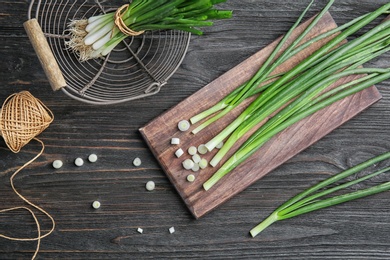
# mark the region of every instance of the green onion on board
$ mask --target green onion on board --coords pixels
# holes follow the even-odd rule
[[[372,173],[356,179],[337,185],[330,186],[352,175],[357,174],[371,166],[372,166],[390,158],[390,151],[368,160],[322,181],[308,189],[295,196],[280,206],[263,221],[251,230],[250,234],[254,237],[276,221],[284,220],[290,218],[320,209],[336,205],[342,203],[390,190],[390,181],[367,188],[331,197],[323,197],[325,196],[341,190],[369,179],[383,173],[387,173],[390,171],[390,167],[386,167],[379,169]]]
[[[279,44],[254,76],[227,96],[214,106],[189,119],[193,125],[200,121],[200,125],[192,132],[196,134],[228,113],[245,99],[253,95],[257,95],[253,102],[229,125],[205,144],[209,151],[213,150],[218,144],[224,141],[224,145],[213,158],[209,164],[216,167],[237,141],[261,122],[268,119],[269,120],[250,136],[234,153],[223,165],[219,167],[212,177],[203,184],[205,190],[209,189],[222,178],[254,153],[271,138],[288,127],[306,117],[344,98],[390,78],[390,68],[364,68],[360,66],[390,50],[390,21],[385,21],[363,34],[345,43],[346,39],[350,37],[382,15],[389,13],[390,3],[384,5],[377,10],[357,18],[328,32],[322,34],[304,43],[300,42],[330,8],[334,1],[329,1],[323,10],[315,17],[306,30],[287,48],[279,54],[281,49],[305,14],[313,1],[309,5],[286,35],[282,38]],[[290,70],[278,75],[271,75],[276,67],[317,41],[333,35],[331,40]],[[357,79],[330,90],[328,87],[340,79],[351,75],[358,75]]]
[[[178,30],[185,31],[202,36],[203,32],[198,28],[213,25],[212,20],[227,19],[232,17],[232,10],[219,10],[215,8],[215,5],[226,2],[228,0],[133,0],[128,4],[121,7],[115,12],[93,16],[86,19],[74,20],[70,22],[68,29],[70,33],[71,39],[66,42],[66,46],[77,54],[80,61],[84,61],[95,58],[105,56],[109,53],[121,42],[129,36],[137,36],[148,30]]]

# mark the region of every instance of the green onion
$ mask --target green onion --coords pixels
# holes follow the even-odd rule
[[[95,201],[92,203],[92,207],[95,209],[99,209],[101,207],[101,203],[99,201]]]
[[[148,181],[145,186],[146,190],[151,191],[153,191],[155,188],[155,183],[152,181]]]
[[[241,86],[236,90],[232,92],[232,95],[229,95],[212,108],[202,113],[191,118],[190,121],[194,124],[199,121],[206,117],[215,112],[223,109],[223,111],[217,115],[207,121],[192,131],[195,134],[217,120],[225,115],[232,110],[246,98],[252,95],[255,88],[261,83],[269,80],[268,75],[273,71],[267,67],[273,62],[273,63],[273,68],[281,64],[284,60],[283,61],[284,56],[282,55],[277,61],[273,61],[276,56],[291,35],[293,31],[299,24],[308,10],[314,1],[313,0],[290,29],[281,40],[265,62],[252,78]],[[318,15],[309,28],[304,31],[301,35],[285,52],[286,54],[290,50],[308,33],[310,28],[312,28],[329,8],[330,6],[329,4],[323,11],[322,13]]]
[[[184,160],[182,164],[183,166],[186,170],[189,170],[193,168],[195,164],[194,163],[191,159],[188,159]]]
[[[236,140],[240,138],[248,131],[258,124],[292,98],[296,96],[296,93],[300,94],[299,98],[285,108],[283,113],[279,113],[269,121],[272,122],[280,122],[292,115],[303,106],[311,100],[315,98],[317,95],[339,79],[346,76],[353,75],[371,73],[386,73],[386,70],[378,69],[357,69],[362,63],[369,59],[375,58],[378,54],[379,53],[372,53],[361,52],[346,60],[338,62],[337,64],[323,71],[316,76],[312,76],[312,78],[304,83],[300,80],[296,81],[287,88],[274,97],[278,102],[271,103],[269,102],[263,106],[261,110],[256,110],[249,119],[241,123],[239,127],[235,130],[226,142],[224,146],[212,160],[211,164],[215,166],[234,144]],[[336,73],[339,70],[347,66],[351,66],[342,72]],[[382,49],[380,49],[379,54],[383,53],[383,49]],[[390,48],[388,47],[384,49],[387,52]],[[333,89],[330,93],[335,93]],[[266,127],[262,127],[260,131],[261,131]],[[336,89],[340,91],[341,87]],[[351,84],[346,85],[350,86]]]
[[[184,153],[184,151],[180,148],[177,150],[176,150],[175,154],[177,158],[181,157]]]
[[[98,158],[96,154],[90,154],[88,157],[88,161],[92,163],[93,163],[97,162]]]
[[[137,167],[141,166],[142,162],[140,158],[136,157],[133,161],[133,165]]]
[[[52,164],[53,168],[58,169],[59,169],[63,166],[63,162],[60,160],[54,160]]]
[[[187,176],[187,181],[190,182],[194,182],[196,177],[194,176],[196,175],[190,174]]]
[[[358,21],[364,18],[366,16],[361,16],[343,25],[341,25],[330,31],[323,33],[313,38],[302,44],[298,47],[286,54],[283,59],[280,58],[279,62],[275,62],[274,65],[279,65],[303,50],[316,42],[333,35],[347,28]],[[193,125],[194,124],[211,115],[227,107],[237,94],[239,92],[245,87],[248,82],[247,82],[237,88],[233,91],[227,96],[212,107],[194,116],[190,120]],[[265,90],[271,83],[265,84],[263,83],[279,77],[285,73],[277,75],[269,76],[262,80],[258,80],[252,85],[256,86],[252,88],[248,94],[248,96],[252,96],[259,93]],[[221,117],[228,112],[228,111],[221,115],[215,116],[202,124],[192,131],[195,134],[203,129]]]
[[[219,10],[215,9],[214,5],[225,2],[226,0],[217,1],[213,0],[200,0],[196,1],[190,0],[134,0],[128,5],[123,6],[114,13],[103,14],[83,19],[71,21],[68,27],[71,39],[66,42],[66,46],[77,54],[80,60],[83,61],[104,56],[111,52],[120,42],[130,36],[136,36],[148,30],[178,30],[185,31],[199,35],[204,34],[198,27],[213,26],[212,20],[227,19],[232,17],[232,11],[228,10]],[[117,23],[116,15],[120,16],[119,25]]]
[[[349,26],[340,26],[344,31],[331,30],[332,34],[338,32],[331,40],[293,68],[276,78],[273,82],[265,84],[260,95],[229,125],[205,144],[209,151],[213,150],[219,143],[225,140],[223,147],[216,154],[209,164],[216,167],[237,141],[241,140],[250,131],[259,125],[263,120],[269,120],[255,131],[225,162],[203,186],[207,190],[255,152],[271,138],[291,125],[327,106],[339,100],[390,78],[390,69],[365,69],[359,68],[365,63],[390,50],[390,21],[384,22],[358,37],[344,44],[345,39],[352,35],[382,14],[387,13],[390,6],[390,2],[375,11],[355,19],[347,24]],[[267,79],[277,65],[296,54],[297,50],[301,51],[309,45],[303,44],[296,48],[287,48],[285,52],[281,54],[275,63],[267,62],[251,80],[239,87],[239,91],[234,91],[219,103],[216,105],[225,107],[216,117],[240,103],[246,98],[257,93],[258,89],[257,83],[264,84],[263,79]],[[340,79],[352,75],[360,75],[360,78],[333,89],[329,89],[331,85]],[[330,36],[329,31],[309,41],[310,45],[314,41]],[[317,18],[321,17],[333,1],[330,1]],[[303,37],[301,35],[291,46],[297,46]],[[315,18],[308,28],[312,28],[317,21]],[[208,111],[216,112],[220,109],[212,108]],[[271,55],[269,60],[273,60],[273,53]],[[213,121],[210,119],[205,122]]]
[[[175,232],[175,228],[174,227],[170,227],[169,229],[169,233],[172,234]]]
[[[201,160],[201,158],[199,154],[195,154],[192,156],[192,161],[193,159],[194,163],[199,164],[199,163]]]
[[[199,165],[201,169],[205,169],[207,167],[208,163],[208,161],[204,158],[203,157],[199,163]]]
[[[171,140],[171,144],[174,145],[179,145],[180,143],[180,139],[178,138],[172,138]]]
[[[197,152],[197,148],[194,146],[192,146],[188,148],[188,154],[193,155],[195,155]]]
[[[317,210],[371,195],[390,190],[390,182],[386,182],[372,187],[328,198],[322,198],[325,196],[359,183],[378,175],[390,171],[390,167],[383,168],[365,176],[359,178],[355,180],[346,182],[337,186],[331,187],[329,186],[335,183],[361,171],[371,166],[390,158],[390,151],[366,161],[339,173],[317,184],[295,196],[280,206],[266,219],[251,230],[250,233],[253,238],[273,223],[277,221],[283,220]]]
[[[178,129],[183,132],[183,131],[187,131],[190,127],[190,123],[186,120],[181,120],[178,124]]]
[[[208,152],[206,146],[203,144],[202,144],[198,146],[198,152],[203,155],[207,153]]]
[[[82,158],[76,158],[74,162],[76,166],[80,167],[84,165],[84,162]]]
[[[195,163],[193,167],[190,169],[194,172],[196,172],[200,170],[200,167],[198,163]]]

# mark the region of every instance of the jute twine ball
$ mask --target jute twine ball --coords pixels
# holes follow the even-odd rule
[[[0,132],[4,139],[6,144],[11,151],[15,153],[19,152],[23,146],[27,144],[34,138],[46,129],[54,119],[52,112],[39,100],[27,91],[21,91],[23,92],[16,93],[8,97],[3,104],[2,108],[0,111]]]

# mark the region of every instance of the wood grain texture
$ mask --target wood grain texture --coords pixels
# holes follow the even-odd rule
[[[162,167],[195,218],[200,218],[248,187],[285,162],[361,112],[379,100],[381,96],[375,87],[372,87],[336,103],[291,126],[273,138],[243,163],[222,179],[208,191],[204,190],[202,186],[205,181],[210,178],[230,155],[244,142],[245,138],[241,138],[233,147],[224,160],[215,168],[209,167],[196,173],[196,181],[191,183],[186,180],[186,176],[192,172],[183,169],[182,162],[192,157],[186,152],[190,146],[198,146],[205,143],[227,126],[245,107],[249,102],[234,110],[232,114],[221,119],[194,136],[190,131],[200,124],[194,124],[188,132],[180,132],[177,127],[178,122],[184,119],[188,120],[193,116],[214,105],[231,91],[250,79],[265,61],[275,47],[278,40],[253,55],[227,72],[162,115],[153,120],[140,130],[143,136]],[[312,45],[275,69],[275,73],[280,73],[291,69],[329,40],[329,38]],[[328,12],[309,33],[306,39],[310,39],[337,26]],[[310,19],[295,30],[291,37],[293,39],[299,36],[302,31],[306,28],[312,19]],[[345,77],[329,88],[343,84],[357,77]],[[185,155],[179,158],[175,158],[175,151],[180,148],[185,151]],[[178,137],[181,145],[170,145],[171,137]],[[215,151],[201,157],[210,161]]]
[[[309,1],[277,0],[261,0],[227,1],[223,7],[234,10],[234,19],[217,22],[215,27],[207,28],[204,37],[192,37],[188,52],[180,68],[157,95],[114,106],[90,106],[71,99],[60,92],[53,92],[23,27],[29,1],[5,0],[0,5],[0,103],[13,93],[28,90],[47,105],[55,115],[54,122],[40,136],[46,146],[44,153],[35,163],[21,172],[15,180],[16,187],[22,194],[52,214],[57,223],[56,231],[42,242],[38,259],[294,259],[390,259],[390,214],[389,193],[384,193],[274,224],[253,240],[248,231],[287,199],[313,184],[344,169],[390,149],[390,81],[376,85],[384,98],[286,162],[233,198],[202,218],[195,220],[137,130],[173,107],[266,46],[289,29]],[[0,138],[0,208],[25,205],[11,190],[9,176],[39,151],[39,145],[33,141],[17,154],[10,152]],[[341,24],[385,4],[388,0],[338,0],[330,10],[337,24]],[[23,212],[0,214],[0,232],[22,236],[36,236],[36,231],[33,219]],[[30,259],[36,246],[36,242],[16,242],[0,239],[0,259]],[[76,157],[86,158],[91,152],[99,155],[96,164],[87,163],[82,167],[77,167],[72,163]],[[366,65],[368,67],[389,67],[390,55],[386,54]],[[317,0],[307,17],[314,15],[326,4],[326,0]],[[50,166],[54,159],[63,159],[64,167],[56,171]],[[148,193],[143,186],[150,180],[156,181],[156,190]],[[382,174],[364,186],[389,180],[388,176]],[[97,199],[103,204],[99,210],[92,210],[91,203]],[[44,232],[50,228],[50,222],[40,215]],[[142,167],[134,167],[131,161],[136,157],[142,158]],[[177,231],[172,235],[167,231],[173,225]],[[144,234],[137,233],[138,226],[144,228]]]
[[[36,19],[32,19],[24,22],[24,27],[31,43],[40,61],[42,67],[45,73],[54,92],[66,86],[66,82],[64,78],[57,62],[44,35],[40,26]]]

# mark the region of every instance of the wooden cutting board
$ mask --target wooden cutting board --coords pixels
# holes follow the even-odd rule
[[[207,108],[213,105],[232,90],[250,78],[258,69],[268,56],[277,43],[277,40],[204,87],[140,129],[145,140],[166,174],[195,218],[199,218],[217,207],[269,173],[274,169],[314,143],[380,99],[381,95],[374,86],[342,100],[298,122],[276,136],[254,154],[250,158],[227,175],[208,191],[203,190],[202,185],[217,169],[210,167],[195,173],[196,179],[193,183],[187,181],[186,176],[192,172],[183,169],[182,164],[183,160],[191,157],[186,153],[181,158],[176,158],[174,154],[177,149],[181,148],[185,151],[192,145],[196,146],[206,142],[220,130],[224,128],[247,104],[243,104],[232,112],[229,117],[210,127],[195,136],[190,131],[180,132],[177,127],[178,121],[184,119],[188,119]],[[321,46],[330,39],[326,39],[319,43],[313,44],[307,49],[280,66],[277,71],[288,70]],[[310,38],[318,34],[331,29],[337,26],[328,12],[307,37]],[[297,36],[309,23],[311,19],[295,29],[293,37]],[[181,141],[181,145],[170,145],[171,137],[178,137]],[[354,76],[340,80],[337,84],[352,80]],[[214,153],[210,153],[204,156],[210,161]]]

